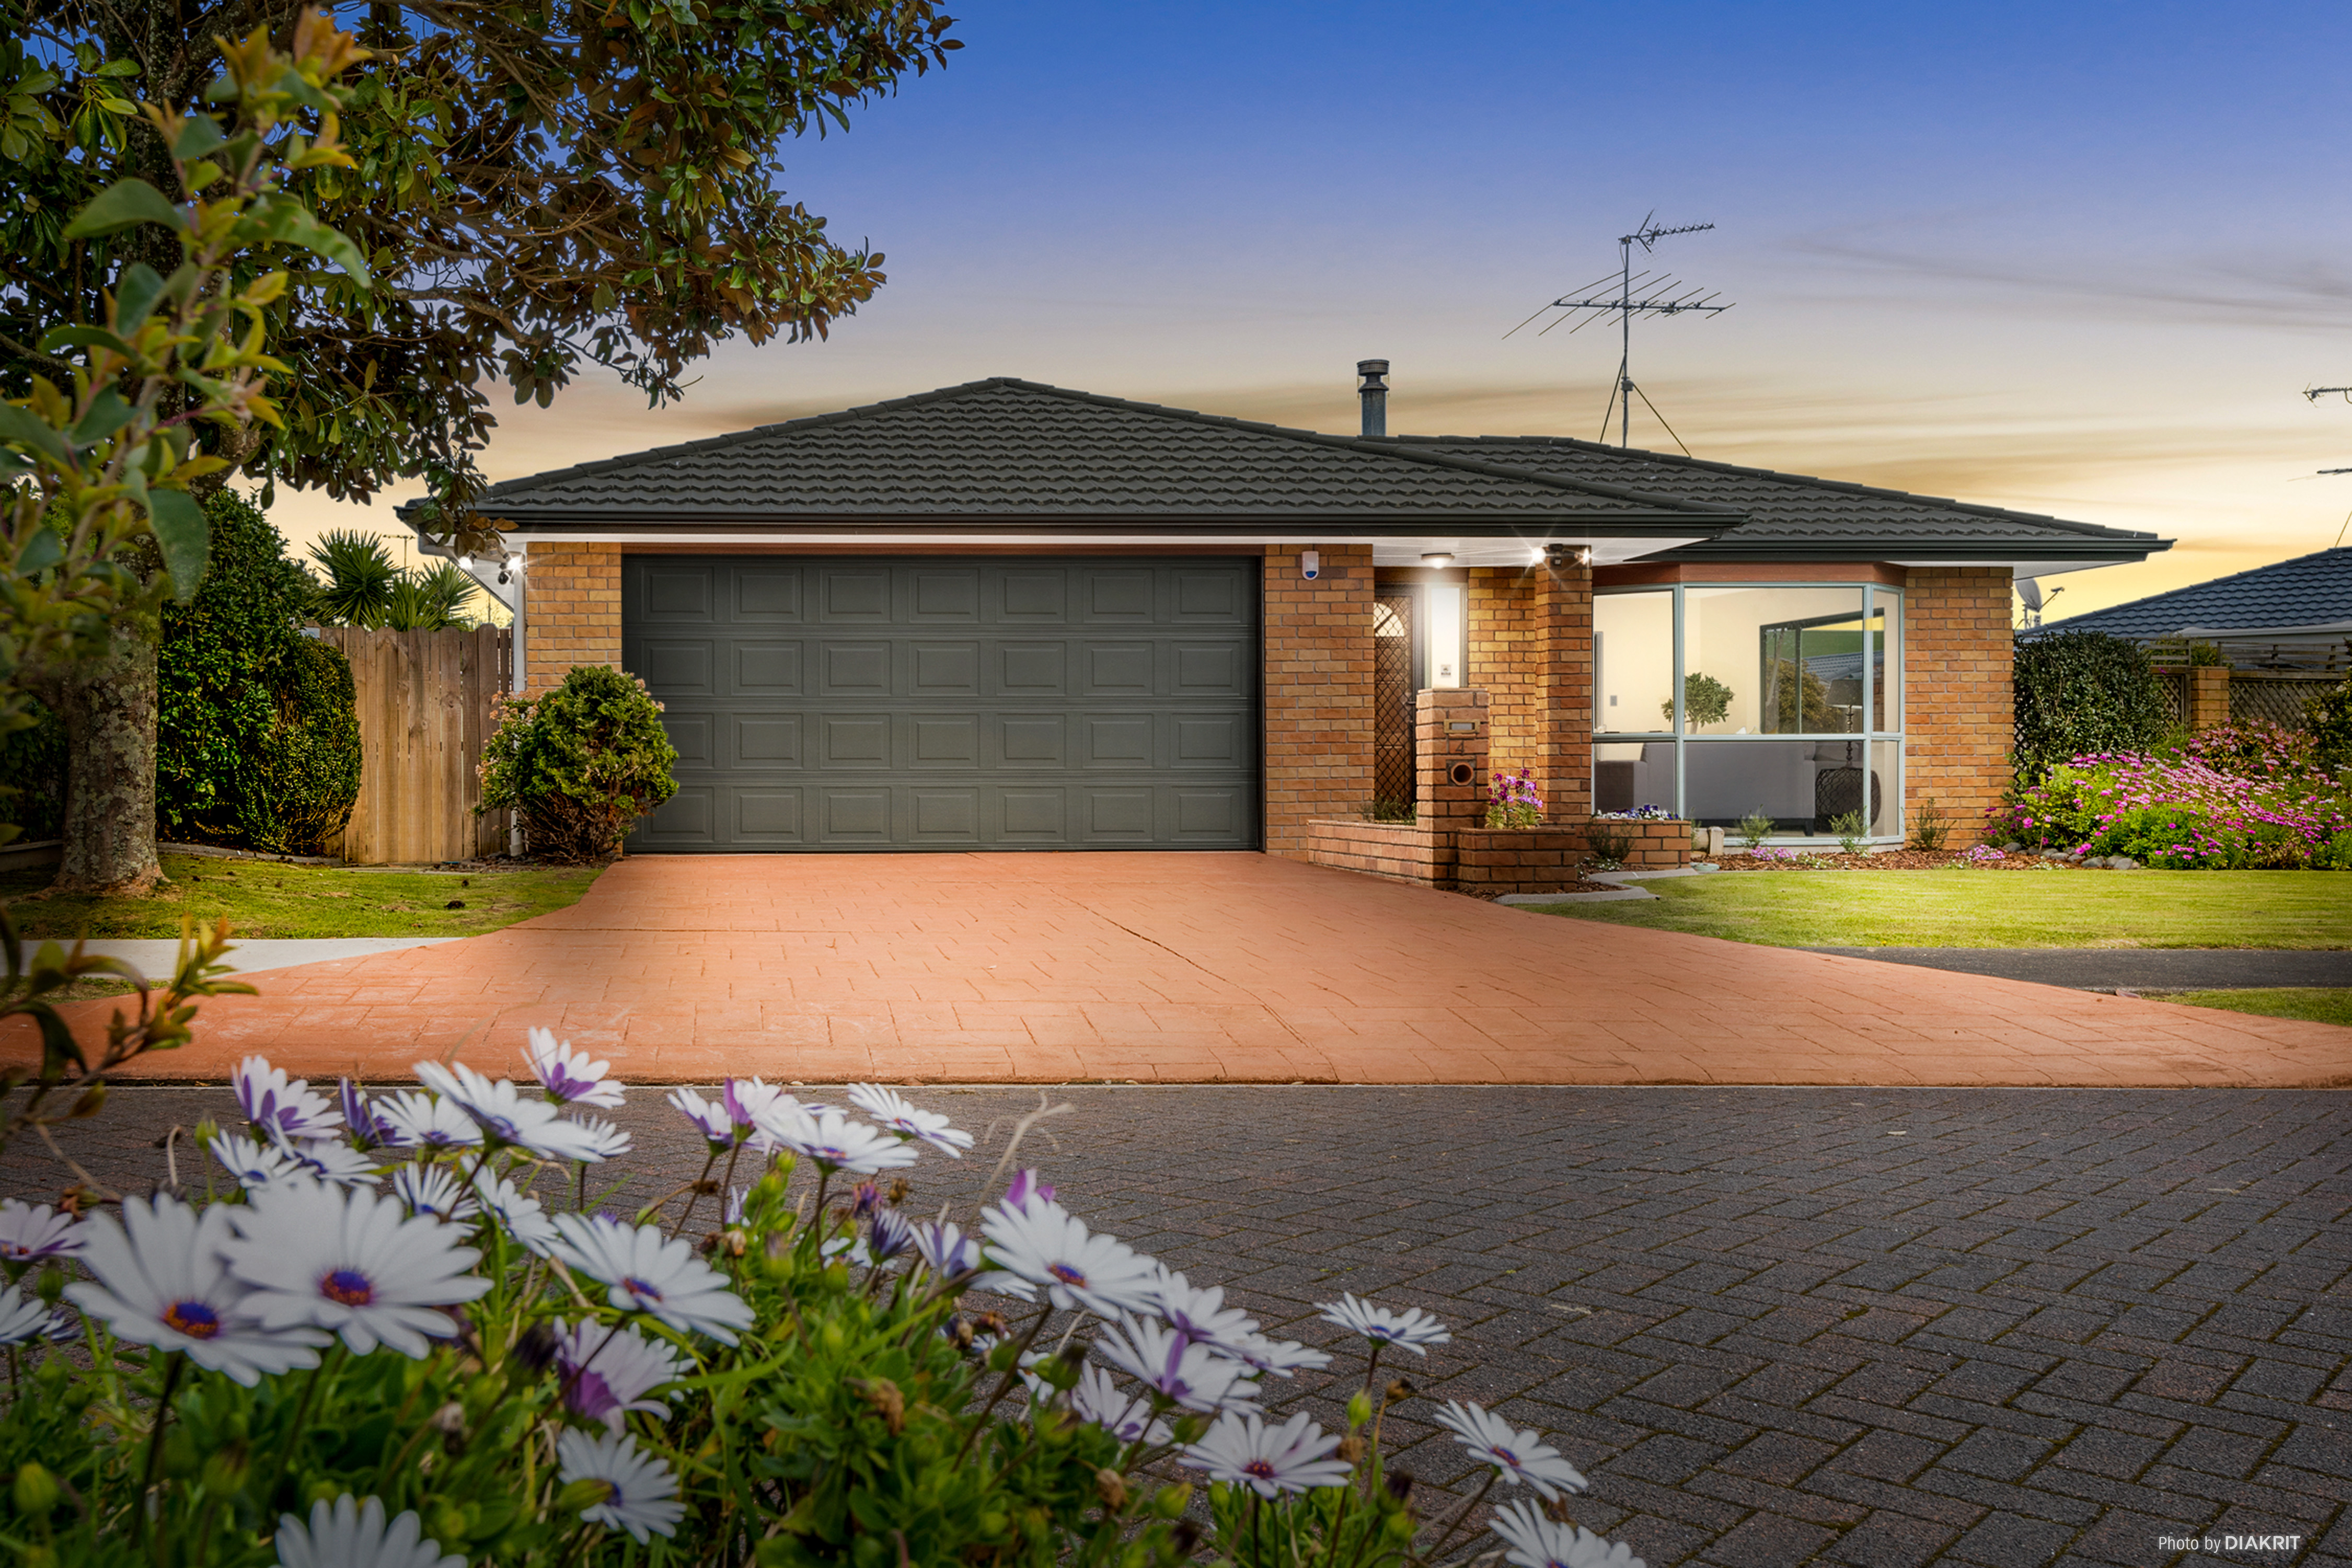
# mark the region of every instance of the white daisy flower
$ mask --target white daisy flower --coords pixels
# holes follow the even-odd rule
[[[530,1028],[524,1055],[535,1078],[553,1100],[610,1108],[619,1108],[625,1101],[625,1087],[610,1078],[610,1062],[590,1058],[585,1052],[575,1051],[566,1043],[559,1043],[551,1031],[541,1027]]]
[[[957,1159],[974,1143],[973,1135],[953,1127],[944,1114],[919,1110],[888,1087],[873,1084],[852,1084],[846,1093],[851,1104],[866,1112],[879,1126],[906,1139],[921,1141]]]
[[[291,1139],[335,1136],[343,1124],[343,1117],[320,1095],[310,1089],[306,1079],[289,1079],[285,1070],[273,1068],[265,1058],[256,1055],[239,1061],[231,1079],[240,1109],[257,1138],[277,1132]]]
[[[121,1225],[103,1214],[88,1218],[82,1261],[96,1279],[69,1285],[65,1294],[86,1313],[105,1321],[116,1337],[184,1353],[198,1364],[253,1387],[262,1375],[318,1365],[316,1348],[329,1338],[309,1327],[270,1332],[257,1325],[245,1310],[247,1288],[228,1271],[222,1254],[236,1205],[210,1205],[200,1214],[175,1199],[160,1195],[151,1200],[125,1199]]]
[[[810,1109],[784,1097],[763,1109],[758,1131],[768,1138],[828,1171],[864,1175],[915,1164],[920,1157],[910,1144],[863,1123],[852,1121],[841,1111],[828,1107],[812,1115]]]
[[[1269,1372],[1287,1379],[1299,1368],[1320,1369],[1328,1366],[1332,1358],[1328,1352],[1312,1349],[1294,1341],[1278,1341],[1254,1332],[1225,1349],[1239,1361],[1261,1372]]]
[[[26,1295],[15,1285],[0,1290],[0,1346],[18,1344],[31,1340],[53,1337],[53,1309],[37,1297]]]
[[[387,1523],[383,1500],[371,1495],[362,1506],[348,1491],[330,1503],[322,1499],[313,1503],[307,1527],[292,1514],[281,1515],[275,1539],[280,1568],[466,1568],[465,1557],[443,1553],[436,1542],[424,1536],[419,1514],[406,1510]]]
[[[561,1235],[552,1254],[568,1266],[608,1285],[610,1305],[622,1311],[645,1311],[683,1332],[703,1331],[729,1345],[736,1343],[737,1331],[753,1321],[751,1309],[729,1288],[726,1278],[696,1257],[693,1247],[685,1239],[664,1237],[658,1226],[633,1226],[602,1216],[562,1214],[553,1222]]]
[[[1394,1345],[1425,1357],[1427,1345],[1450,1342],[1450,1331],[1440,1321],[1419,1308],[1410,1308],[1399,1312],[1379,1307],[1344,1292],[1341,1303],[1318,1303],[1324,1320],[1360,1335],[1379,1345]]]
[[[572,1124],[580,1130],[595,1151],[597,1160],[614,1159],[628,1152],[632,1145],[632,1135],[609,1120],[586,1115],[574,1118]]]
[[[757,1076],[747,1079],[728,1079],[721,1086],[719,1101],[738,1133],[748,1132],[758,1127],[762,1114],[780,1103],[796,1107],[800,1104],[782,1086],[770,1085]]]
[[[670,1536],[685,1510],[677,1500],[677,1479],[660,1459],[639,1451],[633,1435],[610,1435],[598,1439],[578,1430],[565,1430],[557,1436],[560,1482],[566,1486],[583,1479],[601,1480],[609,1488],[605,1500],[581,1510],[582,1521],[625,1530],[641,1544],[647,1541],[649,1532]]]
[[[1253,1405],[1257,1393],[1254,1370],[1202,1344],[1192,1342],[1155,1320],[1129,1316],[1119,1329],[1108,1330],[1096,1342],[1096,1349],[1105,1359],[1185,1408],[1206,1413]]]
[[[928,1268],[943,1280],[952,1280],[983,1268],[986,1263],[978,1237],[966,1236],[954,1223],[946,1221],[918,1222],[913,1227],[913,1247]]]
[[[1179,1451],[1181,1464],[1207,1470],[1213,1479],[1247,1487],[1264,1498],[1346,1484],[1353,1470],[1349,1464],[1328,1457],[1339,1447],[1339,1438],[1325,1434],[1303,1413],[1295,1415],[1280,1427],[1268,1427],[1257,1412],[1226,1412],[1201,1440]]]
[[[471,1116],[493,1146],[517,1146],[547,1159],[593,1163],[602,1159],[590,1135],[574,1123],[562,1117],[558,1105],[546,1100],[527,1099],[510,1079],[493,1080],[462,1062],[445,1064],[428,1061],[415,1064],[420,1080]]]
[[[1477,1404],[1447,1401],[1433,1418],[1453,1432],[1475,1459],[1495,1467],[1505,1482],[1527,1484],[1547,1502],[1565,1492],[1572,1494],[1586,1490],[1587,1480],[1554,1448],[1542,1442],[1541,1434],[1533,1429],[1518,1429]]]
[[[737,1139],[737,1129],[724,1104],[706,1100],[693,1089],[682,1087],[673,1090],[667,1097],[667,1102],[679,1110],[700,1132],[712,1152],[722,1152],[733,1147]]]
[[[362,1087],[349,1078],[340,1079],[339,1091],[341,1110],[347,1134],[357,1148],[367,1149],[395,1142],[394,1131],[386,1121],[379,1107],[369,1099]]]
[[[988,1288],[1034,1300],[1034,1289],[1044,1288],[1052,1305],[1066,1310],[1081,1308],[1110,1320],[1126,1311],[1152,1311],[1157,1306],[1157,1263],[1107,1235],[1090,1235],[1086,1225],[1052,1202],[1034,1199],[1024,1209],[991,1208],[982,1215],[982,1229],[990,1245],[990,1262],[1013,1276],[1012,1280],[992,1280]]]
[[[1489,1520],[1489,1526],[1507,1545],[1506,1560],[1520,1568],[1647,1568],[1643,1559],[1633,1556],[1628,1545],[1610,1542],[1586,1529],[1544,1518],[1534,1504],[1523,1500],[1498,1507]]]
[[[213,1157],[241,1187],[250,1190],[291,1180],[310,1180],[312,1175],[285,1145],[275,1142],[264,1142],[238,1134],[221,1132],[209,1141],[206,1146]]]
[[[627,1413],[643,1412],[665,1421],[670,1411],[667,1399],[646,1397],[649,1391],[688,1374],[692,1364],[666,1343],[648,1340],[625,1325],[614,1326],[589,1320],[568,1325],[557,1340],[556,1365],[566,1407],[583,1418],[602,1421],[614,1434],[623,1430]]]
[[[73,1215],[44,1205],[33,1206],[15,1198],[0,1199],[0,1262],[19,1266],[79,1253],[84,1244]]]
[[[478,1217],[480,1206],[468,1195],[458,1177],[437,1163],[414,1163],[398,1167],[393,1177],[393,1194],[415,1215],[442,1221],[465,1222]]]
[[[475,1175],[472,1188],[483,1209],[509,1237],[532,1253],[543,1257],[551,1256],[560,1236],[539,1200],[520,1192],[509,1179],[493,1177],[487,1171]]]
[[[1223,1287],[1192,1287],[1183,1274],[1168,1268],[1161,1264],[1154,1287],[1159,1310],[1177,1333],[1192,1342],[1211,1345],[1237,1355],[1237,1347],[1255,1336],[1259,1324],[1238,1308],[1224,1307]]]
[[[379,1120],[387,1131],[384,1142],[391,1146],[457,1149],[478,1147],[484,1140],[479,1125],[453,1101],[418,1091],[407,1091],[390,1098],[378,1106]]]
[[[223,1249],[231,1272],[255,1289],[242,1305],[268,1330],[309,1326],[338,1333],[355,1354],[371,1354],[381,1343],[416,1359],[429,1353],[428,1337],[449,1338],[457,1331],[454,1319],[440,1308],[473,1300],[489,1289],[489,1281],[466,1273],[480,1258],[475,1248],[457,1245],[457,1233],[432,1219],[408,1217],[395,1198],[310,1184],[284,1184],[261,1188],[229,1214],[237,1237]]]
[[[298,1142],[280,1137],[273,1140],[277,1152],[293,1160],[299,1174],[306,1174],[317,1181],[341,1185],[373,1187],[381,1178],[381,1164],[367,1152],[337,1140],[312,1140]]]
[[[1152,1418],[1150,1402],[1144,1397],[1128,1397],[1104,1368],[1088,1363],[1081,1369],[1077,1384],[1069,1391],[1069,1408],[1083,1419],[1099,1426],[1124,1443],[1140,1440],[1152,1447],[1171,1441],[1172,1434],[1164,1422]]]

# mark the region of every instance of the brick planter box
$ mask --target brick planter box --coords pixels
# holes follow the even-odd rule
[[[1309,821],[1310,858],[1315,863],[1444,889],[1499,894],[1559,890],[1576,880],[1578,867],[1593,853],[1584,824],[1570,823],[1525,829],[1455,828],[1449,832],[1430,824],[1390,825],[1349,818],[1319,818]],[[1633,846],[1624,863],[1628,869],[1670,868],[1690,863],[1692,825],[1680,819],[1614,822],[1608,826],[1633,838]]]

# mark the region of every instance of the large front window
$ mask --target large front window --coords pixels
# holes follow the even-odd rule
[[[1706,825],[1734,828],[1752,818],[1769,819],[1772,837],[1818,837],[1840,832],[1841,819],[1859,813],[1866,837],[1898,839],[1902,830],[1901,595],[1875,584],[1715,585],[1600,592],[1594,599],[1594,810],[1607,812],[1652,805]]]

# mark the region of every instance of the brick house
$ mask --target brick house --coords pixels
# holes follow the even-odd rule
[[[639,827],[633,851],[1236,847],[1307,857],[1319,819],[1360,818],[1370,802],[1411,802],[1433,751],[1416,702],[1481,742],[1479,765],[1529,769],[1557,825],[1643,805],[1715,824],[1764,811],[1781,837],[1802,838],[1860,809],[1876,839],[1900,839],[1906,803],[1934,797],[1964,831],[2006,782],[2011,579],[2140,560],[2168,542],[2143,533],[1562,438],[1386,437],[1384,363],[1365,362],[1363,435],[1326,436],[999,378],[509,481],[485,492],[482,513],[510,525],[517,665],[526,689],[545,689],[576,663],[619,664],[649,684],[679,752],[677,796]]]

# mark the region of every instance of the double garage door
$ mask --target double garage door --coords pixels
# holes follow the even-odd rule
[[[679,791],[631,837],[633,851],[1255,848],[1259,846],[1258,563],[1246,559],[1052,559],[631,556],[624,559],[622,661],[665,706]]]

